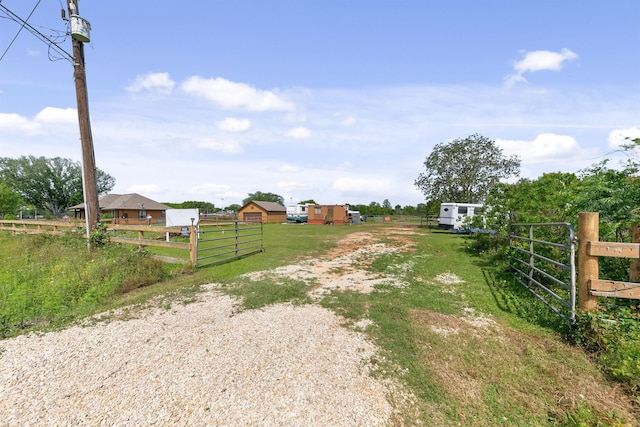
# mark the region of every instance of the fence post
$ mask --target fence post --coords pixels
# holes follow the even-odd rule
[[[578,295],[579,309],[582,311],[591,311],[595,309],[597,304],[597,296],[591,295],[589,291],[589,283],[591,279],[597,280],[599,275],[598,257],[588,255],[588,241],[599,241],[599,212],[579,212],[578,229],[578,241],[579,245],[578,249]]]
[[[635,260],[631,261],[629,276],[629,282],[640,282],[640,260]],[[640,243],[640,228],[637,223],[634,223],[632,227],[632,243]]]
[[[195,267],[197,263],[197,238],[196,227],[192,225],[190,228],[190,260],[191,266]]]

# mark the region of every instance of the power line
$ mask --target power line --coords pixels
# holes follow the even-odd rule
[[[50,39],[32,26],[1,4],[1,0],[0,1],[0,9],[4,11],[7,16],[15,22],[16,22],[22,25],[0,58],[0,62],[2,60],[22,30],[25,29],[49,46],[49,48],[58,52],[63,58],[68,60],[74,65],[74,60],[72,56]],[[28,20],[34,12],[41,0],[39,0],[27,18]]]
[[[9,44],[8,46],[0,57],[0,61],[2,60],[15,41],[22,30],[25,26],[27,22],[35,11],[38,6],[39,5],[41,0],[38,0],[38,1],[30,13],[22,26],[21,26],[16,34]]]

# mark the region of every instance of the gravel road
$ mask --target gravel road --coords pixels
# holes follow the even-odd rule
[[[331,311],[315,306],[276,305],[262,310],[237,312],[235,301],[212,290],[201,294],[200,302],[175,306],[172,310],[156,309],[136,319],[103,323],[92,326],[74,327],[58,332],[22,336],[0,342],[0,426],[47,425],[114,425],[129,426],[154,425],[369,426],[384,425],[392,413],[385,386],[369,376],[369,362],[376,349],[361,335],[342,327],[339,320]]]

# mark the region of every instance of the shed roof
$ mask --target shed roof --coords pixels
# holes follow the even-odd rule
[[[253,203],[257,205],[268,212],[285,212],[286,214],[286,208],[280,204],[276,202],[260,201],[252,201],[248,203],[247,204]]]

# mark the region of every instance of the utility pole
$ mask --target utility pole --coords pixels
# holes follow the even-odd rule
[[[74,33],[73,27],[75,22],[81,21],[89,25],[79,17],[78,0],[68,0],[68,8],[71,27],[74,64],[74,78],[76,90],[77,106],[82,151],[83,175],[83,185],[87,231],[87,239],[98,224],[100,215],[96,177],[96,170],[94,150],[91,129],[89,111],[84,55],[84,41],[88,41],[88,37]]]

